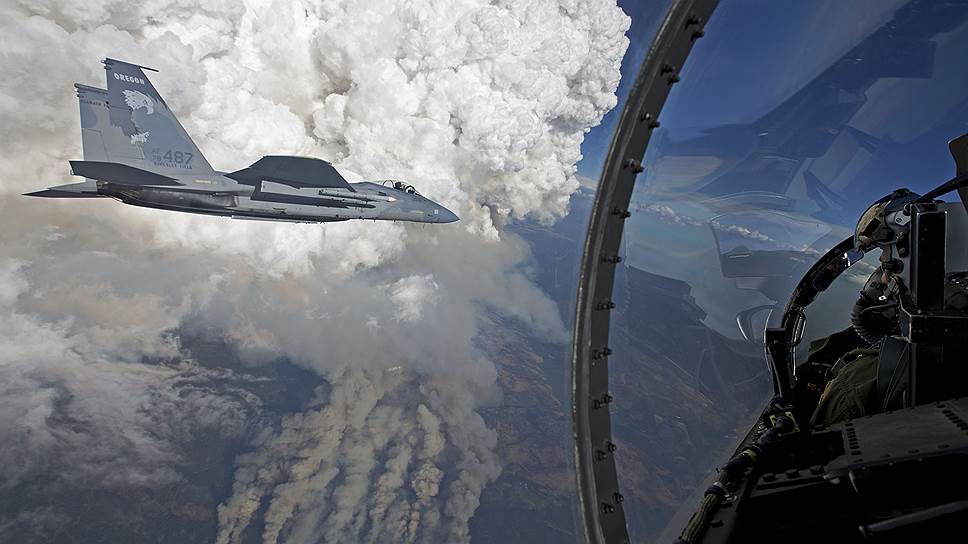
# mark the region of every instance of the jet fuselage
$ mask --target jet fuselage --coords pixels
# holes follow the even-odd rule
[[[459,220],[451,211],[398,182],[388,181],[384,184],[371,182],[350,183],[355,192],[339,188],[291,187],[284,184],[263,181],[258,188],[241,184],[221,174],[210,179],[179,179],[179,186],[135,186],[103,181],[91,181],[54,188],[32,194],[33,196],[66,197],[100,196],[114,198],[126,204],[144,207],[241,219],[316,223],[361,219],[422,222],[427,223],[447,223]]]
[[[349,183],[333,165],[318,158],[270,155],[263,157],[248,167],[234,172],[222,172],[213,169],[145,74],[148,68],[112,59],[105,59],[107,90],[75,83],[79,98],[83,160],[70,162],[73,175],[85,178],[84,182],[58,186],[27,194],[31,196],[59,198],[111,197],[130,205],[243,219],[300,222],[327,222],[360,219],[444,223],[458,221],[457,216],[441,205],[420,195],[413,186],[400,181],[390,180]]]

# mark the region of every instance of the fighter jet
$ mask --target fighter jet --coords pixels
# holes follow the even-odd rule
[[[363,219],[440,223],[457,222],[458,217],[443,206],[420,195],[412,185],[395,179],[350,183],[328,162],[317,158],[286,156],[264,156],[250,166],[234,172],[217,171],[212,168],[145,74],[150,68],[108,58],[103,61],[107,77],[107,90],[75,83],[80,107],[83,161],[69,161],[73,175],[87,178],[84,182],[58,186],[30,193],[26,196],[65,198],[110,197],[130,205],[243,219],[315,223]]]

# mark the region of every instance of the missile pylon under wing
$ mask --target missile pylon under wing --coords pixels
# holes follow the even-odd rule
[[[330,163],[317,158],[284,156],[265,156],[246,168],[233,172],[220,172],[212,168],[145,74],[148,68],[108,58],[103,61],[107,76],[107,90],[75,83],[80,107],[83,161],[70,161],[72,174],[86,178],[84,182],[58,186],[30,193],[26,196],[64,198],[111,197],[124,203],[138,206],[243,219],[313,223],[363,219],[442,223],[456,222],[459,218],[445,207],[419,194],[413,186],[400,181],[390,180],[348,183]]]

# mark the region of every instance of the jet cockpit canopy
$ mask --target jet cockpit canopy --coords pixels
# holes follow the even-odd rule
[[[420,194],[413,185],[397,180],[384,180],[381,185],[387,186],[388,183],[396,190],[402,191],[419,196]]]

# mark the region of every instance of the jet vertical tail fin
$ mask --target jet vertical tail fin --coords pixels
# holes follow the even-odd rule
[[[86,135],[84,119],[86,105],[99,114],[107,114],[106,119],[96,115],[94,120],[108,160],[120,162],[166,175],[213,175],[212,168],[144,73],[147,68],[109,58],[104,60],[107,77],[107,95],[94,93],[101,90],[76,85],[81,102],[82,134]],[[96,138],[92,132],[91,154],[99,153]],[[84,140],[85,160],[103,160],[88,156],[88,142]],[[85,96],[93,101],[89,104],[85,104]],[[100,126],[106,120],[108,125]]]

